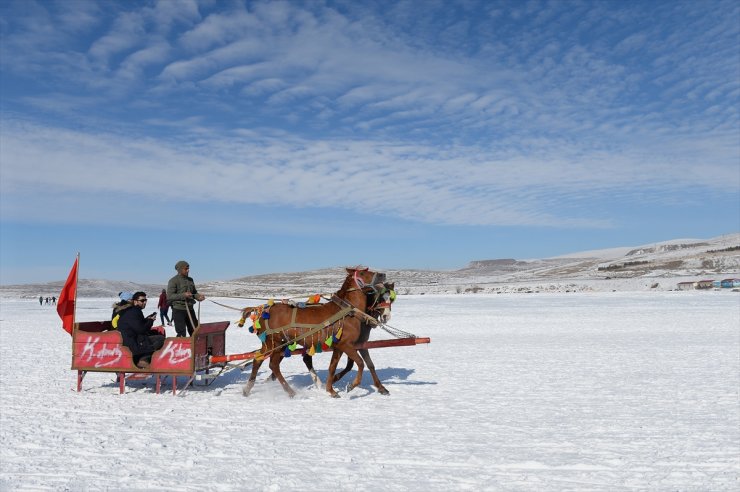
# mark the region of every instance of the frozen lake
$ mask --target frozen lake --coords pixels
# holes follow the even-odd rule
[[[88,374],[82,394],[75,393],[76,373],[71,370],[71,343],[53,308],[32,300],[0,299],[0,490],[525,490],[737,490],[740,485],[740,295],[729,292],[649,292],[460,296],[399,296],[390,325],[432,339],[431,345],[378,349],[370,352],[391,396],[378,395],[367,372],[361,387],[335,401],[313,386],[299,358],[285,360],[282,371],[299,394],[291,401],[277,383],[261,383],[268,373],[266,364],[249,399],[240,394],[249,372],[231,371],[209,387],[196,387],[177,397],[154,393],[152,383],[135,382],[120,396],[112,374]],[[113,299],[80,299],[77,321],[108,319]],[[227,352],[236,353],[258,349],[257,337],[233,324],[227,332]],[[202,321],[238,320],[238,313],[205,301],[201,306]],[[314,358],[320,375],[325,378],[329,355]],[[232,299],[216,299],[237,308],[254,303]],[[387,338],[379,331],[370,339]]]

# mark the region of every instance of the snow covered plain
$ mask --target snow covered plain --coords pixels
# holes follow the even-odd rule
[[[291,401],[276,382],[258,383],[248,399],[240,391],[249,373],[236,370],[220,377],[209,387],[196,387],[177,396],[153,393],[153,382],[135,382],[120,396],[111,374],[88,374],[81,394],[76,393],[69,335],[61,329],[55,309],[24,299],[0,299],[0,490],[362,490],[515,490],[519,491],[568,490],[737,490],[740,486],[740,297],[736,292],[622,292],[444,296],[398,296],[390,325],[432,339],[431,345],[378,349],[370,352],[391,396],[377,394],[367,373],[361,387],[334,400],[313,386],[299,358],[286,359],[282,369],[299,394]],[[107,319],[113,299],[79,299],[78,321]],[[227,352],[236,353],[257,349],[257,338],[233,324],[227,332]],[[237,313],[206,301],[201,306],[202,321],[237,320]],[[324,354],[314,359],[324,379],[329,356]],[[216,298],[224,304],[243,306],[250,302]],[[371,339],[384,338],[379,331]]]

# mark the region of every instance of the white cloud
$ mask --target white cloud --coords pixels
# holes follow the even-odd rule
[[[604,225],[609,219],[585,213],[581,217],[560,213],[550,206],[560,201],[573,205],[603,193],[616,192],[632,195],[637,201],[650,188],[709,187],[725,193],[736,189],[733,170],[707,162],[698,165],[690,159],[692,151],[706,156],[706,150],[690,143],[678,144],[677,153],[665,157],[648,146],[617,154],[579,148],[545,146],[525,155],[502,158],[482,147],[458,148],[451,152],[419,145],[355,140],[309,140],[270,137],[231,139],[213,135],[177,142],[104,133],[90,134],[7,121],[3,125],[2,168],[2,191],[25,190],[39,191],[49,187],[74,194],[114,193],[129,201],[156,188],[159,198],[176,201],[186,196],[197,201],[296,207],[341,208],[432,223],[488,225]],[[146,187],[139,181],[144,174],[149,179]]]
[[[110,12],[85,8],[78,24],[67,16],[58,28],[59,11],[34,3],[29,18],[21,18],[2,46],[3,68],[18,79],[48,77],[49,84],[12,102],[63,117],[60,123],[44,123],[42,116],[29,125],[6,115],[3,124],[3,187],[36,189],[36,182],[76,192],[136,194],[135,177],[109,178],[123,163],[135,173],[146,171],[156,183],[169,183],[162,195],[176,201],[180,190],[199,200],[235,203],[369,209],[385,215],[435,223],[474,224],[608,224],[608,218],[591,211],[586,202],[608,193],[637,200],[659,188],[678,194],[694,185],[727,194],[737,191],[738,125],[737,30],[729,20],[701,13],[689,4],[639,5],[532,3],[485,13],[483,4],[428,3],[421,12],[416,3],[398,2],[383,11],[372,4],[347,3],[335,8],[319,3],[266,2],[234,3],[184,1],[118,5]],[[245,182],[269,183],[271,193],[244,193]],[[641,14],[655,7],[671,22],[655,24]],[[90,178],[85,187],[58,169]],[[69,127],[112,128],[104,133],[63,129]],[[684,17],[688,12],[698,16],[696,30]],[[68,37],[82,31],[89,43]],[[360,189],[366,203],[352,201]]]

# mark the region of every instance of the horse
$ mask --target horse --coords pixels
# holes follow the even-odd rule
[[[259,327],[255,326],[256,332],[262,341],[262,346],[254,360],[250,377],[243,389],[243,395],[248,397],[256,380],[258,371],[265,358],[270,357],[270,369],[290,397],[295,396],[295,392],[286,381],[280,370],[280,364],[284,356],[283,350],[296,343],[309,348],[308,354],[312,354],[315,343],[324,341],[324,346],[332,348],[332,354],[326,386],[326,391],[333,397],[339,397],[333,387],[335,371],[342,353],[357,364],[358,372],[353,382],[348,385],[348,391],[361,384],[364,363],[354,346],[361,334],[359,317],[355,316],[356,312],[364,313],[367,306],[366,290],[376,284],[385,282],[385,274],[372,271],[367,268],[346,268],[347,274],[341,287],[332,297],[330,302],[309,307],[297,307],[286,304],[273,304],[262,313],[262,319]]]
[[[392,303],[395,299],[394,283],[386,283],[375,285],[373,291],[367,293],[367,314],[382,324],[386,323],[390,320]],[[383,386],[376,372],[374,364],[370,356],[368,349],[357,349],[360,355],[371,373],[375,386],[381,395],[389,395],[389,391]],[[361,332],[356,344],[367,342],[369,339],[371,331],[376,325],[368,320],[361,321]],[[304,363],[308,369],[315,384],[320,387],[321,382],[313,366],[312,357],[305,352],[302,357]],[[346,367],[334,377],[334,383],[340,380],[354,367],[354,363],[352,359],[348,358]]]

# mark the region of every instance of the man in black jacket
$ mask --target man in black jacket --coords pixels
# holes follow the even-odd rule
[[[163,346],[166,337],[151,329],[156,316],[156,312],[145,318],[143,312],[147,302],[146,292],[137,292],[133,295],[132,302],[132,306],[124,311],[122,313],[118,323],[118,329],[122,336],[123,340],[123,344],[131,350],[135,364],[140,368],[144,368],[148,367],[151,360],[151,355]]]

